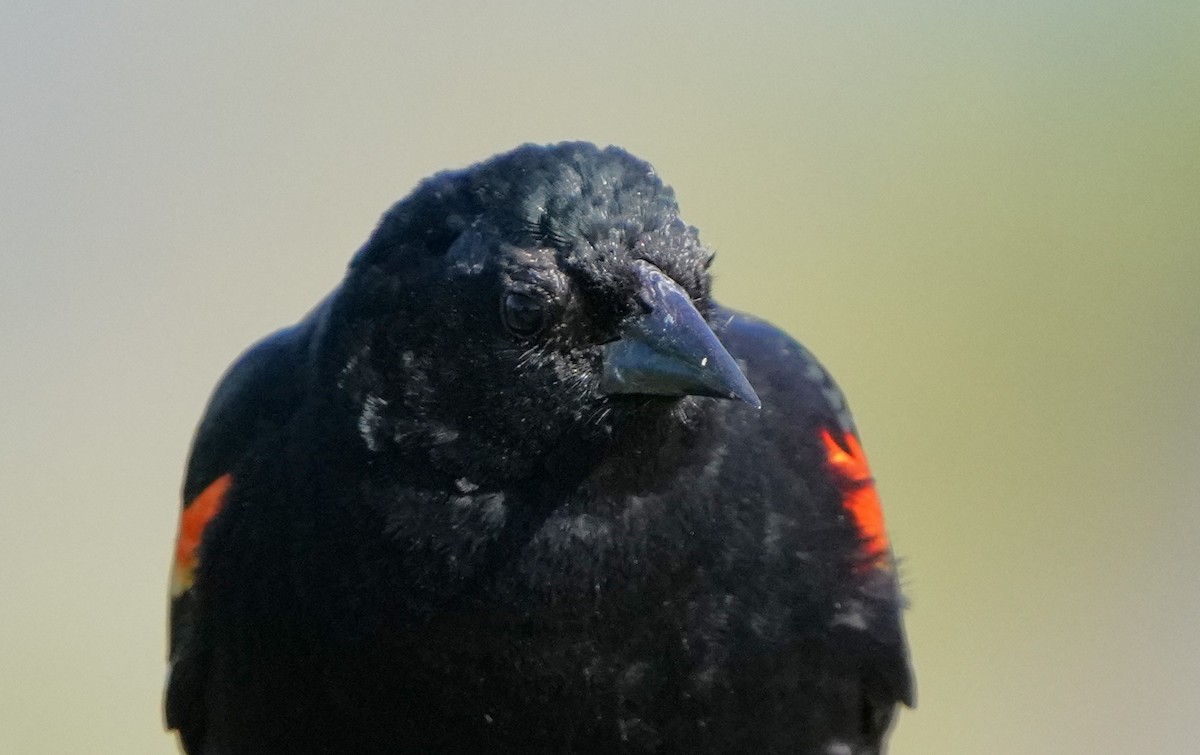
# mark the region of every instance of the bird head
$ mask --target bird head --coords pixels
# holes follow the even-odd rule
[[[521,476],[553,449],[580,439],[603,437],[624,419],[649,412],[685,412],[700,397],[737,399],[757,407],[755,391],[711,328],[711,254],[679,216],[674,195],[648,164],[619,149],[566,143],[547,147],[527,145],[461,171],[446,172],[428,179],[389,210],[353,262],[331,310],[336,375],[329,376],[354,405],[358,435],[371,452],[421,453],[437,468],[474,479]]]

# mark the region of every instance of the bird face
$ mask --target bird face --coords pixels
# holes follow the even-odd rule
[[[521,150],[459,173],[435,177],[394,208],[357,258],[339,298],[357,304],[347,317],[349,351],[341,356],[340,384],[358,405],[358,433],[371,451],[394,449],[425,454],[434,466],[473,480],[520,477],[556,447],[603,437],[627,416],[648,410],[669,411],[685,396],[736,398],[758,406],[753,389],[704,318],[710,310],[708,264],[712,257],[678,216],[673,197],[645,164],[620,151],[565,144],[556,151],[536,153],[540,163],[528,165]]]

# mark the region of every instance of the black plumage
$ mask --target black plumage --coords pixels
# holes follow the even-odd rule
[[[470,168],[433,176],[391,209],[353,260],[343,283],[303,321],[262,341],[239,359],[218,386],[196,436],[184,486],[185,507],[174,585],[167,719],[190,753],[358,752],[735,753],[873,753],[880,752],[897,703],[912,703],[912,685],[901,621],[902,599],[868,478],[845,472],[862,457],[851,417],[837,387],[807,350],[768,323],[722,308],[710,297],[709,253],[650,166],[618,149],[568,143],[520,148]]]

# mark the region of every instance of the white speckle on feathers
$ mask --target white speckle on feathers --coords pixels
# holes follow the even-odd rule
[[[387,406],[387,400],[370,393],[363,401],[357,427],[360,436],[369,450],[374,453],[380,449],[376,435],[382,420],[382,412]]]

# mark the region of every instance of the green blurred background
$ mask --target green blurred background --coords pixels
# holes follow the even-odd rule
[[[330,288],[381,212],[427,173],[472,162],[520,143],[578,138],[621,145],[652,162],[677,190],[685,217],[718,252],[718,297],[783,325],[822,357],[852,399],[904,567],[921,707],[900,717],[892,753],[1187,753],[1200,738],[1200,548],[1200,481],[1200,2],[906,2],[580,3],[296,2],[279,11],[225,0],[198,3],[5,1],[0,37],[0,752],[173,752],[160,720],[166,582],[184,454],[209,390],[229,361],[255,338],[300,316]]]

